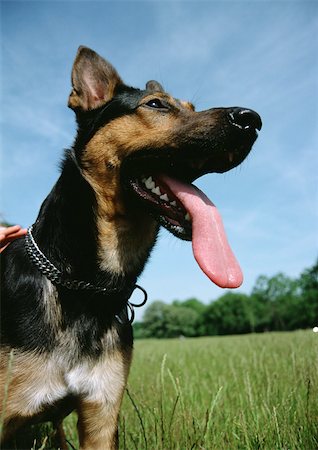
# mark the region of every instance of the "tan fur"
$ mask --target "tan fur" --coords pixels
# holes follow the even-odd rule
[[[62,315],[61,306],[58,300],[57,291],[55,286],[48,280],[46,280],[46,287],[43,291],[43,303],[45,311],[45,316],[48,326],[52,327],[52,325],[57,333],[60,328],[62,323]]]
[[[131,359],[131,353],[122,354],[118,352],[111,358],[107,357],[98,367],[92,367],[89,373],[91,384],[94,377],[101,393],[98,396],[94,395],[94,390],[90,393],[80,397],[78,405],[78,426],[80,442],[82,450],[92,450],[117,449],[117,426],[119,413],[125,386],[126,386]],[[113,386],[110,392],[108,386]],[[104,392],[105,395],[100,395]]]
[[[34,352],[11,351],[7,348],[1,352],[0,383],[2,391],[1,396],[6,397],[1,413],[5,418],[6,434],[2,437],[8,439],[21,424],[31,422],[47,409],[47,405],[53,405],[58,401],[70,395],[76,395],[80,400],[77,408],[80,419],[80,427],[92,429],[104,427],[104,431],[99,433],[102,444],[98,447],[87,447],[85,443],[82,448],[113,448],[114,437],[117,427],[117,419],[122,398],[127,380],[132,354],[128,351],[124,353],[118,350],[118,339],[116,331],[110,329],[104,339],[105,352],[95,363],[89,359],[77,361],[70,358],[61,344],[50,356],[45,354],[41,355]],[[85,410],[87,404],[90,410],[93,404],[99,411],[98,415],[90,417]],[[66,344],[67,340],[66,334],[61,341]],[[98,442],[98,437],[94,434],[94,442]],[[67,353],[72,356],[72,351]]]
[[[145,258],[149,248],[153,243],[157,230],[157,223],[146,214],[131,216],[132,212],[128,212],[122,197],[122,190],[120,182],[120,170],[123,159],[136,150],[148,145],[159,149],[171,140],[171,134],[174,128],[178,126],[180,118],[176,117],[153,121],[153,111],[145,107],[137,110],[135,114],[118,118],[101,128],[92,138],[87,145],[83,156],[82,163],[84,168],[83,175],[93,188],[97,195],[98,208],[97,212],[99,235],[99,250],[100,264],[103,269],[110,270],[114,273],[122,274],[129,263],[133,266]],[[165,94],[158,94],[157,97],[164,97],[177,108],[180,108],[176,101]],[[146,104],[154,95],[144,97],[141,103]]]
[[[190,110],[191,111],[195,111],[195,107],[191,102],[185,101],[181,101],[182,106]]]
[[[121,401],[120,397],[117,404],[110,407],[101,402],[93,402],[85,400],[79,400],[78,425],[79,437],[82,450],[106,450],[117,449],[117,444],[116,431],[119,412]]]

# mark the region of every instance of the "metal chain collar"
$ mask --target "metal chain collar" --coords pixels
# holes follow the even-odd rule
[[[89,282],[69,278],[53,265],[40,249],[37,244],[32,234],[33,226],[30,226],[25,237],[25,244],[28,255],[30,259],[36,266],[42,274],[46,276],[53,284],[62,286],[71,290],[80,290],[89,291],[96,294],[100,294],[109,295],[119,293],[121,290],[114,288],[109,288],[96,285]],[[130,318],[128,319],[129,323],[133,322],[135,316],[134,307],[142,307],[146,302],[148,297],[145,289],[135,283],[132,287],[126,290],[127,302],[127,307],[130,311]],[[144,294],[144,298],[142,302],[138,304],[134,303],[128,301],[131,297],[136,288]],[[116,315],[116,319],[122,324],[124,323],[120,317]]]

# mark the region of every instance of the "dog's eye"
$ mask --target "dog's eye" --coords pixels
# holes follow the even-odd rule
[[[161,109],[167,109],[167,106],[162,103],[160,99],[154,98],[156,99],[152,99],[146,103],[146,105],[152,108]]]

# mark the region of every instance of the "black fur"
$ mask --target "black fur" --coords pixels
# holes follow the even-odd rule
[[[95,294],[69,290],[62,287],[57,287],[63,314],[63,328],[71,327],[80,342],[80,348],[85,354],[98,355],[100,349],[100,339],[112,322],[115,315],[120,314],[125,318],[126,290],[134,284],[143,267],[142,265],[134,272],[121,277],[100,270],[97,264],[97,234],[95,218],[96,201],[94,191],[81,174],[80,159],[83,150],[91,138],[103,125],[120,116],[134,112],[138,102],[146,92],[122,85],[117,88],[116,94],[112,100],[105,105],[92,111],[77,111],[76,115],[78,126],[78,130],[73,149],[67,151],[61,166],[61,175],[50,193],[43,203],[33,229],[33,235],[40,249],[57,268],[71,277],[118,290],[118,293],[111,295]],[[56,337],[53,330],[45,324],[45,311],[41,300],[46,280],[30,261],[24,247],[24,239],[11,244],[1,255],[2,262],[1,269],[2,286],[1,305],[1,343],[28,350],[48,351],[54,347]],[[130,324],[122,325],[118,324],[123,345],[132,345],[132,332]]]
[[[136,281],[137,273],[128,274],[125,278],[116,277],[99,269],[96,260],[96,251],[95,196],[90,186],[83,178],[73,151],[68,151],[63,163],[61,176],[41,207],[34,229],[34,237],[42,251],[58,269],[72,277],[114,289],[119,291],[112,295],[97,294],[71,290],[61,287],[57,287],[63,314],[63,328],[72,327],[80,343],[81,350],[92,355],[100,351],[100,339],[113,320],[116,314],[122,313],[127,299],[122,293]],[[46,285],[46,279],[33,265],[29,259],[24,246],[24,238],[11,244],[2,254],[1,274],[2,278],[1,315],[1,343],[28,350],[48,351],[54,348],[55,337],[53,330],[45,324],[45,313],[42,301],[43,290]],[[117,325],[123,332],[123,342],[128,345],[132,344],[131,326]]]

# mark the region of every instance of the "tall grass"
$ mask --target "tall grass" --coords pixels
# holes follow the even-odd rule
[[[125,397],[121,417],[120,440],[122,449],[165,449],[264,449],[313,450],[318,449],[318,336],[311,332],[300,331],[291,333],[273,333],[253,335],[157,341],[147,340],[136,342],[134,360],[129,379],[129,395]]]
[[[120,417],[120,450],[187,450],[194,449],[217,450],[264,450],[318,450],[318,336],[310,331],[299,331],[290,333],[273,333],[237,336],[166,340],[144,340],[136,342],[133,363]],[[66,421],[65,427],[68,440],[78,449],[76,433],[76,417],[74,413]],[[35,441],[32,449],[52,449],[52,441],[43,435]]]

